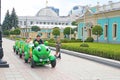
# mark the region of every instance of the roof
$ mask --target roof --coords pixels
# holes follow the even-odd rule
[[[50,8],[48,7],[40,9],[36,15],[37,17],[42,16],[46,16],[57,17],[57,13]]]

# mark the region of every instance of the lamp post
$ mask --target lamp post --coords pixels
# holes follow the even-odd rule
[[[85,18],[85,14],[87,10],[86,6],[84,6],[84,12],[85,10],[84,15],[84,21],[83,32],[83,44],[85,42],[84,37],[85,39],[85,32],[84,32],[86,25]]]
[[[2,43],[2,34],[1,21],[1,0],[0,1],[0,67],[9,67],[9,63],[8,65],[7,62],[2,60],[3,56],[4,56],[3,52]]]
[[[85,12],[84,14],[84,21],[83,32],[83,44],[84,42],[84,34],[85,22]]]
[[[27,23],[27,15],[26,17],[26,31],[25,36],[27,40],[28,36],[28,32],[27,29],[28,31],[27,26],[28,26]]]

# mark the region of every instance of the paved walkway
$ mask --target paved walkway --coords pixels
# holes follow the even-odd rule
[[[29,66],[31,65],[29,64],[24,63],[24,60],[21,59],[13,52],[12,47],[14,43],[15,42],[7,39],[4,39],[3,37],[3,42],[4,58],[2,59],[7,60],[8,64],[9,62],[10,67],[8,68],[0,68],[0,80],[120,80],[120,69],[112,67],[102,64],[91,61],[84,59],[68,55],[64,54],[62,54],[62,58],[61,60],[59,59],[57,60],[57,64],[55,68],[51,68],[50,64],[42,67],[37,67],[33,69]],[[53,50],[52,53],[55,53]]]

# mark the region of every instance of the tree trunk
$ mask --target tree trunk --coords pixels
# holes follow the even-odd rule
[[[98,34],[97,36],[97,43],[98,41]]]

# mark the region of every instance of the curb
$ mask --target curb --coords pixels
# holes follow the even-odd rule
[[[67,50],[63,49],[60,50],[60,51],[66,54],[71,55],[82,58],[94,61],[100,63],[114,67],[119,68],[120,70],[120,61],[113,60],[104,58],[91,55],[81,53]],[[51,47],[50,48],[50,49],[55,51],[56,49],[57,48]]]

